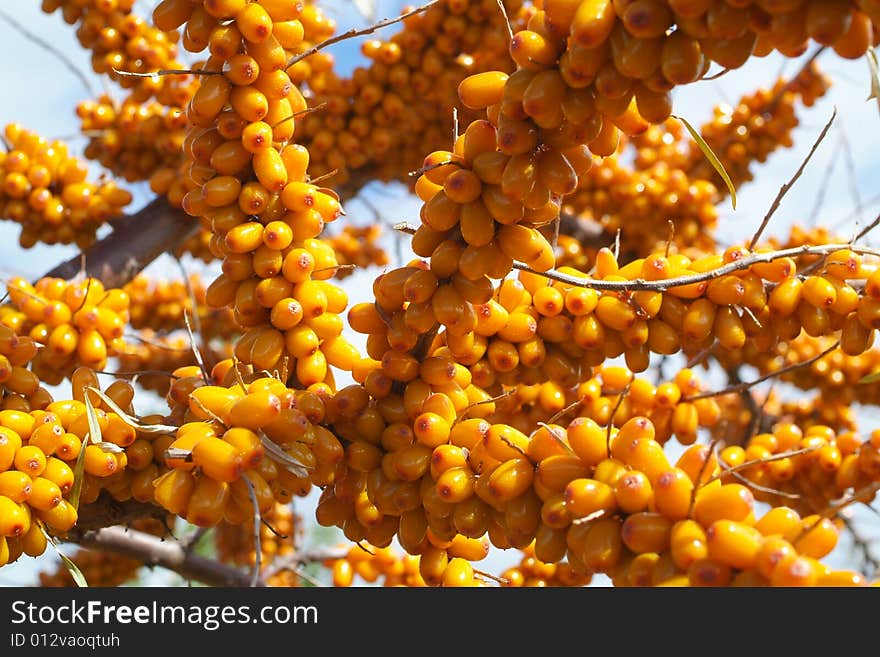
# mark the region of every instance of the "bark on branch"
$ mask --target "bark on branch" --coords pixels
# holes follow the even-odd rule
[[[270,562],[255,583],[250,569],[243,569],[195,554],[186,544],[170,539],[165,539],[140,531],[119,526],[114,526],[72,534],[66,539],[83,547],[112,553],[135,559],[149,566],[160,566],[187,578],[212,586],[239,587],[264,586],[271,575],[286,569],[296,570],[300,565],[344,557],[348,549],[331,546],[313,549],[278,559],[278,563]]]
[[[106,287],[121,287],[161,254],[172,249],[198,230],[200,224],[181,210],[171,206],[164,196],[159,196],[133,215],[127,216],[116,222],[113,232],[84,251],[53,268],[44,276],[71,279],[83,269],[83,257],[86,274],[101,280]]]
[[[149,566],[160,566],[173,571],[186,578],[196,580],[209,585],[233,587],[248,587],[251,583],[251,574],[246,571],[188,552],[182,544],[172,540],[166,540],[141,531],[115,526],[83,533],[72,541],[83,547],[106,551],[142,561]]]

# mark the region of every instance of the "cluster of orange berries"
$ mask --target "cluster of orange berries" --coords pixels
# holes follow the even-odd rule
[[[306,108],[305,100],[285,70],[291,51],[302,43],[301,4],[257,2],[198,7],[186,2],[173,5],[180,10],[175,19],[186,23],[186,34],[198,32],[211,52],[204,69],[223,72],[205,77],[186,111],[191,124],[184,149],[191,157],[182,207],[212,232],[210,251],[223,262],[221,275],[212,282],[205,294],[209,306],[234,308],[234,321],[246,331],[236,346],[236,357],[258,369],[277,370],[287,358],[290,373],[304,386],[324,382],[331,374],[329,366],[348,369],[357,352],[341,335],[343,326],[339,314],[347,305],[347,294],[325,279],[332,277],[338,264],[330,246],[317,239],[326,223],[334,221],[343,211],[334,192],[305,181],[310,155],[304,147],[288,141],[293,133],[296,113]]]
[[[128,463],[126,450],[135,442],[135,430],[101,400],[96,398],[95,414],[101,433],[100,439],[90,435],[89,419],[83,397],[84,385],[97,385],[97,378],[92,371],[81,367],[74,375],[74,399],[48,402],[43,409],[21,410],[6,408],[0,411],[0,546],[0,564],[15,561],[22,553],[36,557],[44,552],[47,544],[47,534],[62,535],[73,527],[78,517],[78,506],[69,499],[75,484],[74,470],[81,451],[84,475],[78,503],[87,503],[97,498],[97,491],[112,482],[112,475],[123,471]],[[122,408],[129,408],[134,391],[130,384],[120,381],[107,387],[103,392]]]
[[[794,105],[799,98],[805,107],[811,107],[817,99],[825,94],[831,81],[817,69],[816,62],[812,62],[791,80],[780,79],[770,88],[762,88],[743,97],[735,107],[720,105],[715,107],[713,119],[701,127],[701,135],[720,160],[735,187],[752,180],[754,176],[750,168],[754,162],[763,163],[771,153],[781,146],[792,147],[792,132],[799,124]],[[690,148],[689,176],[711,181],[724,195],[728,192],[719,175],[697,148]]]
[[[834,349],[824,355],[821,354],[835,345],[834,337],[815,337],[801,334],[797,339],[779,344],[768,353],[752,349],[744,349],[726,359],[722,357],[721,362],[731,362],[735,359],[753,366],[763,374],[770,374],[784,367],[791,367],[815,358],[807,367],[796,368],[778,375],[779,380],[793,384],[803,390],[817,390],[823,396],[823,403],[850,405],[854,403],[873,404],[880,400],[876,386],[866,384],[862,379],[880,370],[880,351],[875,347],[869,348],[860,353],[850,354],[842,348]]]
[[[93,242],[98,228],[120,216],[132,199],[132,194],[111,180],[88,181],[88,167],[83,161],[69,153],[67,145],[57,140],[51,141],[13,122],[5,127],[4,135],[7,150],[0,153],[0,217],[21,223],[20,244],[25,248],[33,246],[36,242],[74,244],[84,248]]]
[[[578,189],[565,200],[565,210],[586,219],[599,222],[608,235],[621,231],[620,241],[622,252],[639,254],[668,242],[682,249],[696,247],[708,253],[716,249],[712,233],[717,221],[717,204],[729,193],[726,185],[693,140],[685,139],[682,125],[677,119],[670,118],[630,138],[620,138],[617,150],[610,156],[596,159],[592,167],[579,183]],[[798,123],[794,105],[799,98],[807,108],[826,92],[830,82],[813,61],[791,80],[780,78],[771,89],[761,89],[742,98],[735,108],[723,104],[714,107],[714,119],[701,127],[701,134],[721,162],[736,187],[752,179],[750,167],[755,161],[762,162],[778,147],[791,145],[790,134]],[[591,262],[582,258],[580,268],[585,271]],[[572,255],[556,264],[572,265]]]
[[[305,495],[313,484],[325,486],[345,451],[338,438],[318,423],[324,418],[324,402],[316,393],[290,389],[278,378],[260,376],[243,385],[237,381],[232,361],[224,361],[214,367],[211,384],[206,385],[196,367],[186,376],[175,379],[168,394],[173,419],[180,423],[163,457],[168,470],[155,483],[155,502],[197,526],[214,526],[223,521],[239,525],[254,516],[249,490],[253,490],[261,513],[266,512],[277,502],[286,504],[296,495]],[[174,404],[182,410],[175,418]]]
[[[696,247],[712,252],[714,248],[713,231],[719,215],[716,206],[721,197],[716,185],[689,172],[688,152],[683,145],[683,129],[679,122],[670,118],[661,124],[653,125],[640,135],[621,139],[615,152],[604,158],[597,158],[593,166],[583,177],[576,191],[565,200],[565,209],[582,218],[600,223],[606,233],[612,235],[620,231],[621,252],[643,254],[648,249],[659,249],[669,242],[681,249]]]
[[[494,398],[501,397],[494,403],[495,412],[485,418],[492,423],[504,422],[525,433],[532,427],[569,413],[576,417],[588,418],[604,426],[610,424],[619,425],[635,416],[643,416],[650,419],[655,429],[655,439],[663,445],[673,437],[680,445],[691,445],[697,440],[699,428],[711,430],[717,427],[722,416],[722,409],[714,396],[700,396],[703,386],[693,371],[686,368],[679,370],[673,379],[655,385],[645,378],[636,377],[627,367],[605,363],[593,370],[593,375],[570,389],[565,389],[553,380],[531,386],[519,384],[511,395],[497,394],[493,388],[487,389]]]
[[[372,266],[382,267],[389,263],[389,257],[382,245],[378,243],[382,235],[382,228],[378,225],[360,227],[347,224],[343,229],[335,234],[325,238],[326,242],[330,244],[336,253],[336,259],[340,266],[335,274],[336,278],[342,280],[353,273],[353,268],[366,268]]]
[[[130,182],[150,179],[153,191],[169,195],[173,205],[176,196],[183,196],[175,180],[179,172],[186,120],[184,109],[198,86],[197,76],[189,74],[148,75],[161,70],[183,71],[184,66],[177,58],[180,33],[156,20],[154,25],[132,12],[134,0],[43,0],[42,11],[51,13],[60,9],[65,22],[77,25],[77,36],[82,46],[92,51],[92,65],[95,72],[105,74],[129,93],[120,101],[115,101],[107,94],[78,104],[77,111],[83,132],[90,138],[84,154]]]
[[[332,585],[336,587],[351,587],[359,580],[368,584],[380,583],[384,586],[425,587],[419,571],[419,557],[407,554],[399,554],[390,546],[378,547],[362,542],[350,547],[343,557],[326,560],[323,565],[331,571]]]
[[[452,108],[457,105],[456,87],[467,74],[509,66],[506,25],[495,0],[451,0],[406,18],[401,31],[386,40],[371,39],[364,42],[361,51],[370,64],[357,67],[350,77],[341,77],[331,70],[307,81],[314,96],[314,105],[323,109],[303,118],[296,132],[296,138],[308,148],[313,160],[311,171],[314,176],[328,176],[334,186],[351,185],[357,188],[368,166],[370,179],[411,181],[405,173],[419,167],[426,151],[445,147],[453,130]],[[520,25],[525,23],[522,0],[507,0],[504,4],[513,24]],[[460,121],[465,125],[474,117],[473,112],[461,107]],[[303,60],[296,65],[313,62],[319,53]]]
[[[752,402],[747,402],[742,394],[726,394],[715,397],[724,421],[709,429],[710,440],[726,445],[744,445],[753,434],[767,431],[776,423],[789,423],[806,430],[817,425],[829,427],[837,433],[854,432],[858,426],[856,412],[852,406],[820,392],[808,397],[786,399],[772,388],[764,394],[751,391]]]
[[[558,74],[566,86],[559,89],[566,94],[580,89],[607,118],[621,122],[632,115],[657,124],[669,116],[671,109],[670,90],[676,86],[700,80],[713,62],[727,69],[739,68],[752,56],[762,56],[776,50],[789,57],[804,53],[811,40],[834,49],[843,57],[861,57],[874,42],[873,14],[862,13],[864,3],[813,1],[780,3],[760,0],[749,4],[724,0],[679,1],[645,0],[620,4],[610,0],[555,0],[544,3],[543,29],[532,29],[521,37],[530,60],[558,66]],[[515,47],[511,53],[516,60]]]
[[[176,57],[178,33],[171,30],[163,31],[132,12],[135,0],[42,0],[41,10],[48,14],[60,10],[65,23],[77,26],[76,35],[81,45],[92,53],[91,61],[94,72],[108,76],[124,88],[131,90],[132,98],[142,103],[155,95],[162,102],[168,101],[160,93],[164,82],[151,76],[139,77],[119,75],[116,71],[139,73],[150,73],[163,68]]]
[[[588,586],[592,581],[592,573],[575,572],[567,562],[545,563],[534,556],[534,544],[522,549],[519,562],[504,569],[500,575],[499,582],[501,587],[577,587]]]
[[[123,286],[123,290],[129,295],[129,322],[132,328],[140,330],[145,328],[160,332],[174,331],[185,327],[185,314],[192,325],[196,320],[200,321],[204,339],[218,338],[227,339],[240,332],[229,308],[212,308],[208,306],[206,298],[206,285],[199,274],[190,274],[187,281],[178,279],[166,280],[154,280],[144,274],[139,274]]]
[[[42,387],[40,380],[27,366],[38,352],[38,347],[34,340],[28,336],[19,334],[15,329],[8,326],[0,320],[0,388],[2,395],[1,408],[28,411],[44,407],[51,397],[47,390]]]
[[[33,285],[21,277],[14,277],[8,281],[7,287],[10,303],[0,307],[0,322],[22,336],[28,336],[41,347],[32,360],[31,368],[39,380],[56,385],[72,372],[77,365],[85,365],[98,370],[104,369],[108,358],[123,350],[125,343],[123,337],[128,320],[129,296],[121,289],[105,289],[100,280],[93,278],[75,281],[49,277],[42,278]]]
[[[790,422],[778,422],[768,431],[753,435],[745,445],[729,445],[718,454],[726,469],[736,468],[739,481],[748,483],[755,492],[756,498],[773,506],[787,506],[804,515],[824,512],[830,505],[852,495],[867,503],[873,499],[880,476],[880,432],[873,432],[867,441],[854,431],[837,432],[829,426],[816,424],[804,429]],[[725,476],[726,480],[735,481],[732,476]]]
[[[274,559],[282,559],[294,554],[302,527],[300,526],[301,520],[289,504],[277,503],[261,516],[260,540],[261,562],[264,570],[272,565]],[[213,536],[218,557],[221,561],[241,566],[253,566],[256,562],[256,556],[253,532],[244,531],[242,526],[221,522],[215,529]],[[284,568],[271,575],[266,583],[269,586],[290,587],[299,586],[299,578],[292,568]]]
[[[118,106],[109,95],[103,94],[98,99],[85,101],[77,105],[76,111],[81,121],[80,130],[90,138],[84,152],[86,157],[99,163],[108,170],[130,182],[148,180],[155,175],[155,182],[175,175],[182,159],[182,150],[187,121],[183,108],[166,106],[156,101],[139,103],[127,98]]]
[[[876,326],[877,301],[872,292],[876,287],[875,265],[850,249],[842,247],[828,254],[808,273],[798,273],[800,258],[782,257],[745,266],[730,273],[668,288],[658,296],[647,290],[632,292],[630,296],[643,295],[635,307],[616,298],[619,313],[605,321],[597,305],[596,312],[606,325],[626,332],[641,325],[640,316],[649,320],[647,344],[652,353],[675,353],[680,349],[689,357],[715,345],[715,353],[767,354],[778,344],[792,341],[803,332],[812,337],[830,336],[840,331],[841,348],[847,355],[858,355],[870,348]],[[631,261],[611,274],[611,280],[636,279],[655,281],[672,276],[710,272],[751,255],[743,246],[732,246],[721,253],[691,259],[681,254],[653,255]],[[608,279],[606,264],[614,270],[613,254],[602,248],[598,254],[594,277]],[[873,281],[862,289],[854,282],[861,277]],[[755,250],[755,256],[770,249],[761,247]],[[651,328],[659,331],[652,337]]]

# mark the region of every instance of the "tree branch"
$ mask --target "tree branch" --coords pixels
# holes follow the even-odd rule
[[[806,360],[791,364],[771,372],[752,381],[739,383],[720,390],[704,392],[682,397],[682,401],[688,402],[700,399],[724,395],[734,393],[740,393],[771,378],[778,377],[786,373],[808,366],[831,353],[833,351],[838,348],[840,341],[838,340],[828,348],[822,352]]]
[[[880,257],[880,250],[851,244],[832,243],[820,245],[806,245],[773,251],[754,253],[746,257],[731,262],[709,271],[663,279],[651,280],[637,278],[625,281],[575,277],[553,270],[537,271],[520,261],[513,261],[513,269],[531,273],[572,286],[611,291],[630,292],[645,290],[658,291],[666,291],[671,288],[709,281],[734,272],[744,270],[757,263],[767,263],[779,259],[789,257],[795,258],[807,255],[824,255],[839,250],[848,249],[856,253]],[[415,233],[417,227],[406,222],[394,223],[394,229],[411,235]]]
[[[251,575],[247,572],[189,552],[184,545],[172,540],[166,540],[141,531],[115,526],[86,532],[69,540],[84,547],[102,550],[143,561],[146,565],[167,568],[189,579],[193,579],[210,585],[221,586],[247,587],[251,585]]]
[[[781,204],[781,200],[801,175],[814,154],[826,135],[837,115],[837,111],[835,107],[831,116],[805,158],[795,173],[787,183],[783,184],[779,191],[770,208],[763,219],[759,227],[752,237],[747,248],[751,251],[757,243],[764,230],[775,212]]]
[[[199,229],[198,221],[170,205],[165,197],[158,197],[135,214],[126,216],[115,223],[113,232],[84,251],[53,268],[44,276],[71,279],[82,270],[82,259],[85,258],[85,274],[98,278],[108,287],[121,287],[161,254],[172,249]]]
[[[393,18],[384,19],[375,24],[363,29],[359,29],[353,28],[346,32],[329,38],[315,45],[304,52],[294,56],[286,63],[285,69],[329,46],[342,41],[364,35],[370,34],[381,28],[404,20],[416,14],[424,12],[440,2],[440,0],[432,0],[424,5]]]

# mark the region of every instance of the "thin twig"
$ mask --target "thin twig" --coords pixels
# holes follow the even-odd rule
[[[611,440],[611,433],[614,422],[614,418],[624,399],[628,394],[631,386],[632,380],[630,380],[619,394],[617,401],[609,417],[609,421],[606,430],[606,454],[610,456],[611,452],[610,446]]]
[[[809,453],[819,449],[819,445],[795,450],[777,453],[770,456],[746,461],[734,466],[729,466],[722,461],[724,460],[718,460],[718,462],[725,471],[715,475],[708,479],[706,485],[721,478],[727,474],[733,474],[751,467],[775,461],[793,457]]]
[[[872,222],[861,230],[856,236],[854,236],[851,242],[854,243],[864,237],[875,228],[880,224],[880,213]]]
[[[535,274],[572,286],[610,291],[629,292],[644,290],[665,291],[671,288],[709,281],[734,272],[747,269],[753,264],[769,262],[787,257],[797,257],[807,255],[824,255],[842,249],[849,249],[856,253],[880,257],[880,250],[853,244],[834,243],[823,245],[807,245],[763,253],[755,253],[745,258],[728,263],[714,270],[665,279],[649,280],[638,278],[626,281],[620,281],[589,278],[581,278],[567,275],[555,270],[538,271],[519,261],[513,261],[513,269]]]
[[[175,352],[182,352],[189,351],[190,347],[177,347],[168,345],[153,341],[140,335],[128,333],[124,336],[126,340],[134,340],[152,347],[166,351]]]
[[[873,482],[865,486],[838,502],[829,504],[825,510],[817,514],[815,521],[803,529],[791,544],[796,545],[804,536],[817,527],[822,520],[832,518],[838,514],[842,510],[853,503],[864,501],[861,499],[869,497],[880,491],[880,482]]]
[[[808,366],[837,349],[840,343],[839,340],[819,354],[803,361],[789,365],[760,377],[750,382],[745,382],[731,386],[721,390],[703,392],[688,396],[682,397],[682,401],[693,401],[699,399],[725,395],[735,393],[739,393],[772,378],[777,377],[792,371],[798,369]]]
[[[537,424],[539,428],[545,429],[558,445],[559,445],[571,455],[576,456],[574,451],[557,432],[555,428],[546,423],[539,421]],[[537,430],[530,435],[530,439]]]
[[[860,223],[862,219],[863,208],[861,198],[858,187],[858,180],[854,164],[852,149],[843,125],[839,126],[840,134],[840,139],[843,146],[844,158],[850,190],[854,203],[854,213],[856,218],[856,222]]]
[[[495,582],[503,586],[509,584],[509,580],[505,578],[498,576],[492,574],[475,568],[474,573],[482,577]]]
[[[294,120],[302,116],[307,115],[322,110],[327,104],[326,100],[313,107],[309,107],[294,113],[271,126],[273,129],[278,127],[291,120]]]
[[[262,553],[261,542],[260,521],[262,517],[260,511],[259,506],[254,487],[252,483],[247,476],[242,477],[247,488],[249,497],[252,505],[254,514],[253,521],[255,559],[251,579],[251,587],[258,586],[260,578]]]
[[[439,0],[432,0],[422,6],[418,7],[397,17],[384,19],[366,28],[360,29],[353,28],[341,34],[329,38],[319,43],[305,51],[293,57],[286,63],[285,68],[287,68],[327,47],[344,40],[354,38],[372,33],[379,29],[404,20],[412,16],[426,11],[441,1]]]
[[[174,257],[180,270],[187,294],[191,302],[193,315],[192,320],[195,332],[201,339],[201,348],[207,347],[204,335],[201,322],[200,314],[198,310],[198,303],[192,283],[183,263],[180,257],[176,255]]]
[[[62,51],[55,47],[50,43],[30,31],[19,22],[14,19],[4,11],[0,10],[0,17],[18,31],[22,36],[36,44],[60,60],[81,82],[91,98],[96,98],[98,95],[91,83],[84,73],[73,64]]]
[[[461,166],[461,163],[451,159],[437,162],[422,167],[416,170],[410,171],[407,175],[411,177],[417,177],[429,171],[448,165]]]
[[[815,225],[818,215],[824,204],[825,197],[832,179],[832,175],[841,149],[842,139],[838,139],[821,178],[823,182],[820,186],[815,200],[809,216],[806,222],[809,225]]]
[[[782,199],[788,191],[802,174],[806,166],[827,134],[837,115],[837,109],[835,107],[830,118],[805,158],[793,176],[787,183],[783,184],[756,232],[752,237],[748,246],[749,250],[753,249],[758,240],[769,222],[771,218],[780,205]]]
[[[124,371],[117,371],[95,370],[95,374],[104,374],[122,378],[139,376],[140,375],[159,375],[166,376],[172,379],[177,379],[182,378],[178,375],[176,375],[171,372],[160,370],[146,370]]]
[[[123,77],[152,78],[168,75],[223,75],[223,71],[215,71],[195,69],[163,69],[151,72],[138,72],[128,71],[112,68],[113,72]]]
[[[707,81],[711,81],[716,80],[729,73],[732,70],[728,68],[723,68],[719,71],[711,75],[700,78],[702,80]]]
[[[509,39],[513,41],[514,34],[509,17],[503,3],[503,0],[496,0],[497,3],[507,28]]]
[[[791,499],[798,499],[802,496],[794,493],[790,493],[758,484],[752,481],[738,472],[732,472],[731,475],[748,487],[762,492],[779,496]]]
[[[205,383],[209,382],[211,378],[209,373],[202,358],[201,352],[196,342],[190,322],[189,318],[189,314],[185,308],[183,311],[183,316],[190,342],[190,346],[202,373]]]
[[[665,248],[664,257],[668,258],[669,254],[670,248],[673,242],[675,234],[675,225],[672,219],[668,219],[667,221],[669,228],[669,232]]]
[[[293,566],[290,570],[299,577],[310,583],[313,587],[320,588],[328,587],[327,585],[311,575],[301,566]]]
[[[630,292],[645,290],[658,291],[665,291],[671,288],[709,281],[734,272],[745,270],[755,264],[771,262],[782,258],[812,255],[824,255],[838,250],[849,249],[856,253],[880,257],[880,249],[873,248],[847,243],[834,243],[821,245],[806,245],[773,251],[758,253],[731,262],[709,271],[663,279],[651,280],[640,278],[624,281],[574,277],[554,270],[538,271],[519,261],[513,261],[513,269],[535,274],[572,286],[611,291]],[[407,222],[399,222],[393,226],[395,230],[414,235],[416,228]]]
[[[554,424],[559,419],[583,404],[585,398],[582,397],[576,400],[559,411],[552,416],[547,420],[548,424]]]
[[[693,368],[712,353],[717,342],[715,339],[711,344],[701,350],[688,360],[685,366],[688,369]]]
[[[461,411],[453,422],[453,426],[459,422],[465,419],[469,411],[474,407],[495,402],[500,401],[513,395],[516,394],[516,388],[509,388],[508,390],[496,396],[476,401],[471,403]]]
[[[862,572],[868,577],[875,577],[880,569],[880,560],[872,554],[871,547],[868,540],[858,533],[851,519],[841,514],[841,519],[852,537],[854,546],[857,549],[861,552],[863,567]],[[871,573],[867,572],[868,565],[872,568]]]
[[[209,527],[197,527],[195,531],[184,539],[180,541],[181,546],[186,554],[191,553],[196,547],[198,543],[205,535],[209,531]]]

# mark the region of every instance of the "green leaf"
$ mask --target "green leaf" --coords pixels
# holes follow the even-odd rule
[[[88,588],[89,586],[85,577],[79,568],[65,555],[58,550],[56,545],[56,550],[64,563],[74,581],[78,587]]]
[[[734,185],[721,162],[696,129],[685,119],[682,117],[672,115],[673,117],[681,121],[697,144],[703,154],[724,181],[730,193],[732,206],[735,211],[737,202],[736,195],[736,190]]]
[[[880,381],[880,371],[879,371],[866,375],[858,381],[859,384],[863,384],[874,383]]]
[[[867,100],[876,99],[880,107],[880,63],[878,60],[877,54],[874,48],[869,48],[866,53],[869,65],[871,76],[870,93]]]
[[[89,429],[88,442],[96,444],[102,442],[102,434],[98,420],[95,411],[88,394],[84,395],[84,400],[86,408],[87,421]]]
[[[78,511],[78,507],[84,476],[84,461],[86,444],[82,444],[74,468],[74,483],[67,501]]]
[[[89,386],[85,389],[95,394],[114,412],[118,415],[123,422],[140,432],[151,434],[173,434],[177,431],[178,427],[171,425],[163,425],[159,424],[153,425],[142,424],[119,407],[108,395],[97,388]]]
[[[47,539],[61,559],[77,586],[88,589],[89,585],[83,573],[72,560],[62,553],[55,538],[49,534],[41,522],[40,527]]]

